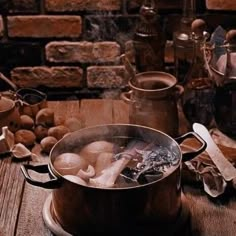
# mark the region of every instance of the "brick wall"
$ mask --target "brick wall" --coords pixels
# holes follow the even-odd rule
[[[77,94],[96,96],[105,95],[113,91],[115,95],[127,85],[127,75],[123,66],[120,61],[120,56],[124,51],[126,42],[132,38],[134,27],[137,20],[141,0],[42,0],[0,0],[0,71],[6,75],[19,87],[35,87],[51,93],[63,92],[67,94]],[[206,19],[210,33],[220,24],[226,29],[236,28],[236,4],[231,0],[197,0],[197,15]],[[171,40],[173,31],[177,28],[181,14],[182,0],[158,0],[159,12],[162,18],[163,26],[167,39]],[[7,89],[7,85],[0,81],[1,90]]]

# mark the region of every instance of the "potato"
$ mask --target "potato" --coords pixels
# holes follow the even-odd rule
[[[105,141],[95,141],[91,143],[90,143],[83,147],[79,153],[79,155],[83,157],[87,160],[88,160],[91,165],[94,166],[96,162],[97,158],[100,153],[113,153],[115,147],[113,143]]]
[[[42,153],[43,152],[47,154],[49,154],[52,148],[57,142],[58,141],[55,137],[49,136],[44,138],[43,138],[40,143],[42,149]]]
[[[24,129],[22,129],[18,130],[15,134],[15,142],[17,143],[21,143],[27,147],[33,146],[36,140],[36,136],[35,135],[32,131]]]
[[[55,117],[54,118],[54,126],[63,125],[64,125],[65,121],[65,117],[58,115]]]
[[[30,106],[28,105],[22,105],[24,106],[20,107],[20,114],[25,115],[27,115],[33,118],[34,118],[34,115]]]
[[[72,117],[70,118],[69,118],[65,121],[64,125],[69,128],[69,129],[71,132],[81,129],[82,126],[81,121],[76,118]]]
[[[46,126],[51,127],[54,125],[54,113],[52,109],[48,108],[44,108],[40,110],[36,115],[35,121],[36,125],[42,125]]]
[[[26,115],[21,115],[20,117],[21,127],[22,129],[26,129],[30,130],[32,129],[34,125],[34,121],[30,116]]]
[[[61,154],[55,158],[55,160],[53,163],[54,168],[61,174],[64,175],[75,175],[77,174],[79,170],[87,170],[88,166],[88,162],[77,154],[73,153],[63,153]]]
[[[37,125],[34,130],[35,136],[36,134],[36,138],[39,142],[40,141],[44,138],[47,137],[48,133],[48,128],[43,126],[44,125]]]
[[[70,130],[66,127],[64,125],[61,125],[57,126],[49,128],[48,133],[49,136],[52,136],[59,140],[66,134],[70,132]]]

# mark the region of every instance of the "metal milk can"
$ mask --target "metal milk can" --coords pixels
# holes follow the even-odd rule
[[[150,71],[136,74],[135,76],[130,79],[129,83],[130,91],[121,93],[121,98],[129,104],[129,113],[130,123],[146,126],[159,130],[168,134],[174,137],[178,135],[178,131],[179,123],[178,118],[177,99],[179,95],[183,92],[183,86],[177,85],[177,79],[172,75],[168,73],[157,71]]]

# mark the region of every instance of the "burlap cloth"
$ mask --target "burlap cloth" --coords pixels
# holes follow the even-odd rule
[[[236,179],[229,182],[225,181],[212,161],[207,152],[204,152],[198,156],[190,161],[183,162],[182,180],[184,184],[196,185],[202,187],[207,194],[212,197],[217,197],[223,194],[227,188],[236,189]],[[236,167],[236,140],[230,138],[215,128],[210,130],[211,135],[213,139],[228,160]],[[199,147],[199,143],[195,140],[189,139],[180,145],[183,152],[191,151]]]

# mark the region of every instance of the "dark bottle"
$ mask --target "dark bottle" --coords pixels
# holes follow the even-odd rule
[[[184,92],[182,100],[183,104],[183,111],[187,119],[191,123],[198,122],[203,124],[209,126],[213,118],[213,106],[214,88],[214,84],[212,78],[210,78],[206,65],[204,54],[203,46],[205,45],[207,37],[208,37],[205,31],[206,25],[204,21],[200,19],[197,19],[193,21],[191,28],[192,28],[192,37],[194,44],[194,55],[191,67],[186,77],[186,82],[184,85]]]
[[[174,32],[173,38],[174,52],[174,57],[175,75],[179,83],[183,83],[185,79],[187,73],[191,66],[193,57],[193,42],[191,39],[192,32],[191,27],[192,22],[196,18],[195,13],[196,9],[195,4],[195,0],[184,0],[183,3],[183,14],[181,19],[179,28],[178,30]]]
[[[134,44],[135,58],[136,68],[138,72],[153,71],[160,71],[164,70],[164,61],[165,41],[163,37],[162,28],[160,22],[160,17],[157,13],[156,5],[154,0],[145,0],[140,9],[140,19],[137,25],[133,40]]]
[[[230,30],[226,35],[226,40],[224,46],[226,49],[226,53],[221,56],[218,61],[219,67],[224,68],[224,71],[218,71],[218,75],[222,75],[222,83],[217,85],[216,92],[214,101],[215,111],[215,119],[217,126],[221,131],[230,136],[236,137],[236,30]]]

